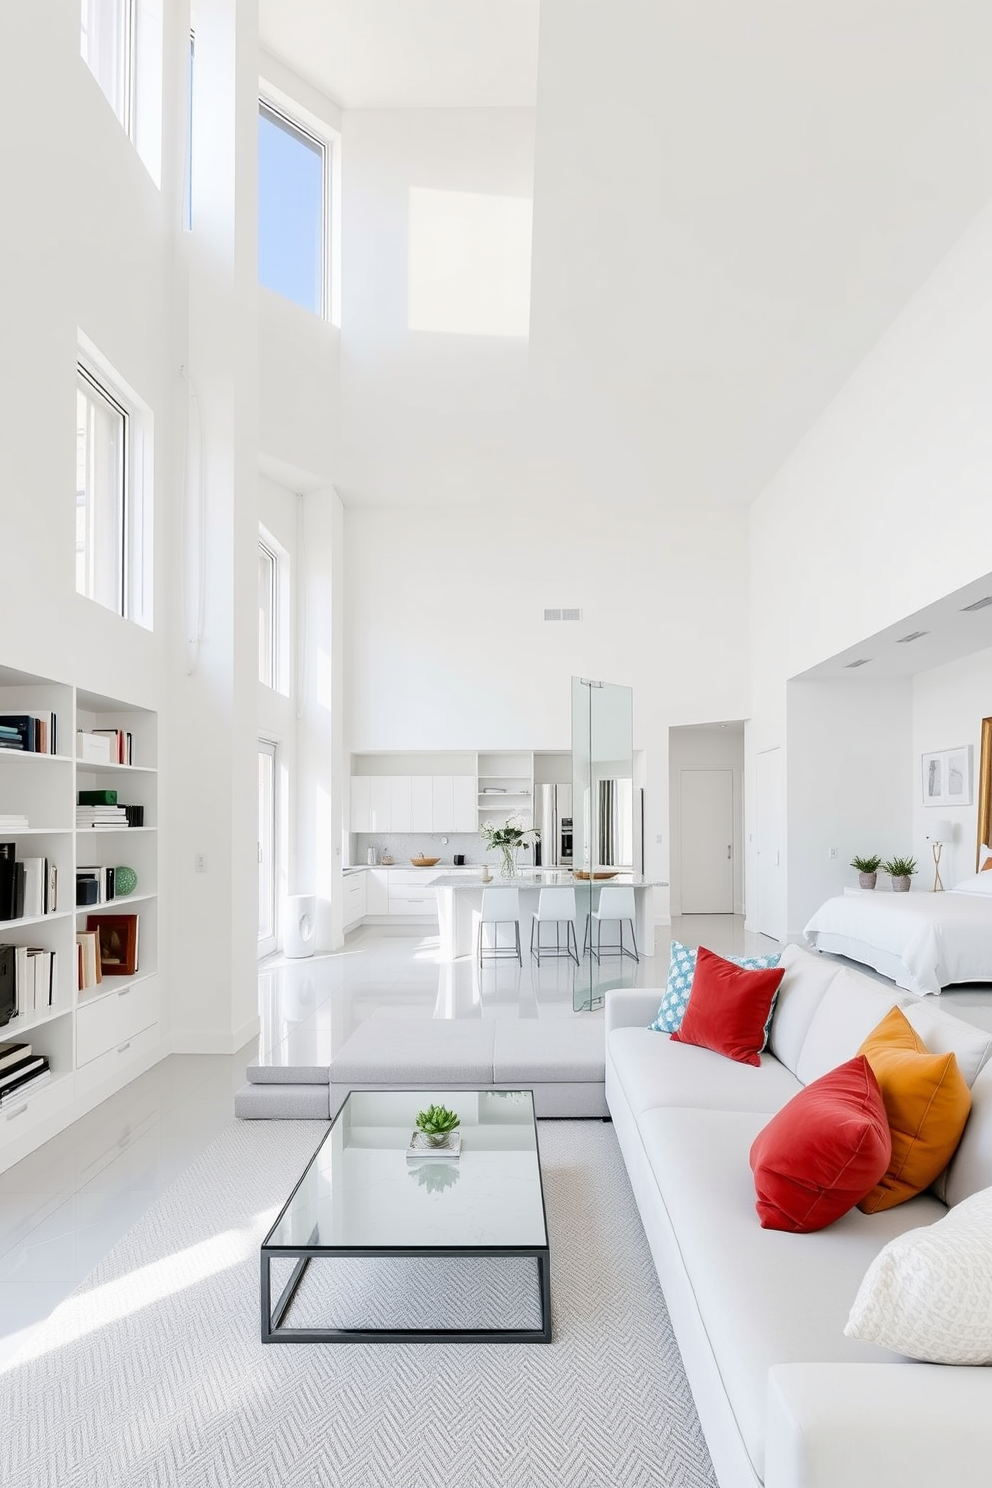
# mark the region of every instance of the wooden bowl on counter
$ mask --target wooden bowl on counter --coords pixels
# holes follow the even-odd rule
[[[422,867],[430,867],[434,866],[440,861],[440,857],[431,857],[419,856],[410,858],[410,862],[415,866]]]
[[[573,878],[585,881],[591,880],[608,880],[618,876],[620,870],[598,871],[591,872],[584,870],[573,870]]]

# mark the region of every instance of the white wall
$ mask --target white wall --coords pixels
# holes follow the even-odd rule
[[[682,832],[679,773],[682,768],[730,769],[733,773],[734,840],[733,887],[734,913],[743,915],[745,908],[744,877],[744,725],[736,724],[723,727],[683,727],[670,729],[669,738],[670,864],[670,906],[672,915],[681,914],[680,871]]]
[[[780,744],[787,749],[789,787],[804,761],[792,759],[791,703],[787,722],[787,679],[985,573],[992,535],[992,420],[992,208],[979,217],[900,314],[755,503],[751,516],[751,725],[748,732],[749,763],[755,751]],[[790,931],[795,929],[819,877],[788,860]],[[804,835],[793,829],[789,800],[789,853]]]
[[[341,457],[334,478],[345,499],[352,488],[385,503],[416,500],[432,504],[472,492],[476,500],[500,501],[534,473],[524,450],[528,358],[526,340],[519,336],[445,334],[409,329],[410,193],[419,189],[484,199],[530,201],[533,189],[534,111],[511,109],[346,111],[342,127],[343,259]]]
[[[675,535],[666,519],[624,509],[529,511],[508,503],[497,508],[345,511],[349,750],[570,749],[570,677],[576,675],[632,685],[634,696],[634,746],[645,753],[647,871],[667,878],[668,850],[668,727],[743,716],[747,691],[746,574],[739,558],[745,539],[745,518],[710,524],[703,514],[685,518]],[[543,609],[565,604],[582,608],[580,623],[544,622]]]
[[[806,922],[823,900],[858,882],[856,871],[848,866],[853,855],[913,855],[912,804],[912,689],[911,678],[842,681],[793,681],[788,685],[787,832],[788,870],[788,937],[799,938]],[[888,891],[889,880],[880,874],[879,890]]]
[[[920,859],[920,883],[928,886],[933,883],[932,852],[926,837],[929,819],[947,820],[955,823],[955,840],[942,848],[941,876],[945,889],[976,871],[978,775],[982,718],[992,716],[992,650],[988,650],[920,674],[913,679],[912,754],[912,828],[913,852]],[[925,807],[922,803],[922,754],[956,747],[965,744],[973,746],[973,799],[970,807]]]

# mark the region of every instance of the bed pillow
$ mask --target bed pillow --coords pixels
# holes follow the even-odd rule
[[[697,949],[672,940],[667,987],[654,1021],[649,1027],[656,1032],[674,1033],[680,1027],[688,1002],[696,966]],[[765,957],[745,956],[739,957],[729,956],[722,959],[743,969],[756,970],[770,969],[778,966],[780,958],[779,953]]]
[[[977,895],[992,895],[992,872],[987,872],[983,870],[953,886],[953,892]],[[992,865],[992,858],[988,861]]]
[[[770,1120],[753,1142],[749,1155],[757,1196],[756,1209],[762,1228],[807,1234],[822,1229],[853,1209],[876,1186],[891,1158],[891,1137],[880,1090],[867,1058],[857,1056],[813,1081],[795,1096]]]
[[[935,1224],[909,1230],[891,1240],[874,1259],[861,1284],[844,1331],[846,1336],[884,1347],[919,1361],[950,1365],[985,1366],[992,1364],[992,1189],[985,1189],[960,1202]]]
[[[760,1054],[766,1043],[775,998],[784,974],[784,968],[755,970],[743,969],[700,946],[697,953],[696,966],[688,1005],[679,1029],[671,1034],[672,1041],[697,1045],[744,1064],[760,1066]]]
[[[971,1107],[971,1095],[954,1053],[932,1054],[899,1008],[894,1006],[863,1042],[858,1052],[867,1058],[879,1085],[891,1135],[892,1151],[889,1164],[876,1185],[858,1204],[865,1213],[876,1213],[899,1205],[926,1189],[946,1168],[959,1144]]]

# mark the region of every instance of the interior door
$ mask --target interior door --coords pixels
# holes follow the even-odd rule
[[[756,757],[756,817],[757,883],[755,927],[759,932],[780,940],[785,940],[784,877],[782,863],[784,831],[782,757],[779,747],[759,752]]]
[[[683,914],[708,913],[734,913],[734,809],[733,770],[728,768],[684,768],[680,770],[681,874],[681,910]]]

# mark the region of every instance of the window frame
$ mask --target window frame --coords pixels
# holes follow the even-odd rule
[[[257,953],[260,960],[278,950],[279,928],[279,843],[281,802],[279,781],[280,765],[279,741],[259,736],[257,742],[257,755],[259,760],[264,756],[270,759],[268,817],[263,829],[261,805],[261,775],[259,779],[259,834],[257,844],[257,859],[259,876],[258,897],[261,909],[261,873],[264,865],[269,878],[268,910],[271,916],[271,923],[264,933],[260,918],[257,927]],[[268,856],[263,858],[263,830],[268,832]]]
[[[154,524],[153,498],[154,482],[154,420],[150,408],[114,370],[89,339],[79,332],[77,345],[75,391],[82,382],[123,418],[124,434],[121,460],[123,475],[119,497],[120,586],[115,610],[90,594],[75,589],[76,595],[146,630],[153,630]]]
[[[264,559],[269,563],[268,598],[268,627],[267,646],[263,649],[261,630],[262,624],[261,582],[259,586],[260,595],[259,612],[259,683],[273,691],[278,691],[279,669],[280,616],[279,611],[279,554],[267,539],[268,535],[260,528],[258,536],[259,563]]]
[[[95,397],[120,419],[121,435],[115,479],[117,513],[118,585],[116,614],[127,619],[127,601],[129,589],[129,537],[131,417],[128,408],[104,385],[102,381],[83,360],[77,359],[77,393],[81,382],[85,384],[88,394]],[[76,593],[109,609],[90,589],[80,590],[77,582]],[[92,570],[94,556],[92,550],[84,547],[85,565],[89,575]],[[77,507],[79,493],[77,488]]]
[[[118,36],[121,58],[120,74],[118,80],[121,97],[121,111],[107,95],[88,58],[82,55],[82,4],[80,8],[80,55],[129,139],[134,143],[136,136],[136,31],[136,16],[137,0],[120,0],[120,24]],[[90,0],[95,6],[100,0]]]
[[[277,95],[276,91],[261,83],[258,96],[258,114],[267,114],[274,123],[299,139],[301,144],[319,149],[321,160],[321,259],[319,275],[320,299],[319,309],[298,306],[324,321],[331,320],[334,301],[331,204],[335,173],[334,166],[336,138],[332,131],[308,115],[304,121],[304,109],[297,110],[291,101]],[[259,278],[259,287],[269,289]],[[269,293],[280,294],[270,288]]]

